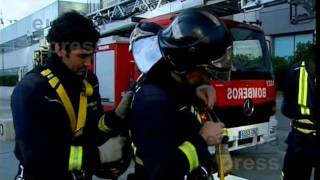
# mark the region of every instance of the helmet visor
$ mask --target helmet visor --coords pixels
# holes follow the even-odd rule
[[[146,73],[150,70],[152,66],[158,62],[162,57],[159,46],[158,42],[157,35],[156,35],[148,37],[144,38],[143,38],[136,41],[132,44],[131,50],[136,64],[138,68],[142,73]]]
[[[214,79],[219,80],[226,81],[230,80],[231,72],[231,62],[232,50],[232,46],[229,46],[226,50],[225,54],[220,58],[213,61],[210,64],[206,65],[202,65],[200,66],[205,67],[206,71],[210,74],[211,78]]]

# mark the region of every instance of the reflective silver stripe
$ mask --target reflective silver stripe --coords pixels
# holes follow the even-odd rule
[[[79,170],[77,171],[81,170],[82,162],[83,150],[82,146],[71,146],[70,149],[69,162],[69,166],[68,170],[70,171]]]

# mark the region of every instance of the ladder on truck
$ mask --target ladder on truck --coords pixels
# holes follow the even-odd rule
[[[184,9],[190,8],[205,7],[211,10],[221,17],[223,16],[227,16],[243,12],[249,10],[251,11],[262,7],[267,4],[275,2],[280,0],[102,0],[101,8],[102,8],[88,14],[87,16],[93,20],[99,27],[101,36],[106,36],[116,34],[121,34],[121,32],[132,29],[136,23],[134,18],[151,18],[165,14],[177,12]]]
[[[102,9],[96,11],[89,14],[88,13],[88,17],[92,19],[99,26],[101,35],[104,36],[123,30],[130,29],[134,26],[135,23],[132,17],[145,18],[150,18],[170,13],[177,12],[183,9],[195,7],[202,7],[206,6],[215,10],[215,12],[220,16],[224,16],[234,14],[240,12],[241,8],[239,2],[236,0],[208,0],[210,1],[202,0],[137,0],[108,0],[102,2]]]

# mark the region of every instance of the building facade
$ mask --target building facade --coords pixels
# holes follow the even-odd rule
[[[30,15],[25,17],[18,21],[0,30],[0,76],[11,75],[20,75],[20,76],[24,74],[33,67],[33,56],[34,50],[39,49],[40,46],[50,26],[50,22],[56,18],[61,14],[68,11],[72,10],[76,10],[86,14],[88,13],[88,4],[86,3],[75,2],[65,1],[59,0],[37,11]]]
[[[246,20],[247,21],[254,21],[258,20],[262,22],[261,26],[265,33],[271,41],[271,52],[273,56],[278,56],[282,57],[289,58],[293,56],[299,42],[300,43],[313,42],[314,38],[314,32],[316,27],[315,10],[315,0],[298,0],[300,1],[293,0],[289,1],[275,0],[273,4],[255,11],[251,12],[234,15],[234,19],[240,21]]]

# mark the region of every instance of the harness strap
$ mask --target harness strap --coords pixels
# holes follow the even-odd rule
[[[74,136],[78,136],[82,134],[82,131],[86,121],[87,109],[87,97],[91,96],[93,93],[93,87],[85,80],[83,80],[84,89],[85,90],[80,93],[80,100],[79,105],[78,116],[76,117],[75,111],[70,99],[68,95],[60,81],[58,77],[54,75],[50,69],[46,69],[41,72],[41,75],[47,78],[49,83],[53,89],[55,89],[59,97],[63,104],[69,118],[70,122],[71,128],[74,134]]]

